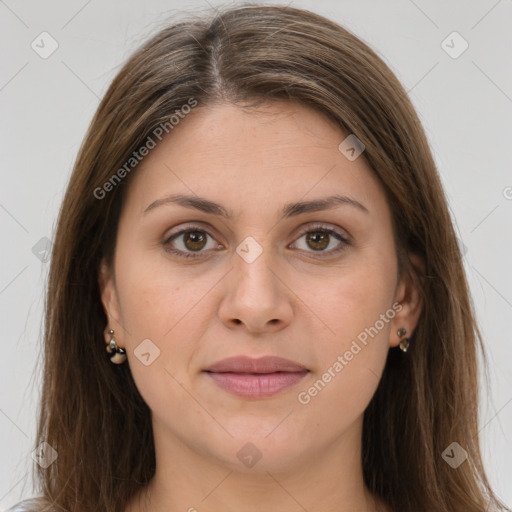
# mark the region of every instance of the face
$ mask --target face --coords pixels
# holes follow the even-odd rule
[[[399,343],[398,328],[413,332],[419,313],[419,297],[411,281],[398,273],[391,215],[383,189],[362,156],[350,161],[337,147],[348,136],[327,118],[303,105],[286,102],[272,102],[254,111],[230,104],[195,108],[141,163],[128,188],[120,220],[113,268],[104,267],[100,277],[103,303],[118,344],[126,348],[129,365],[139,391],[151,410],[155,439],[175,453],[185,449],[197,456],[240,469],[240,460],[247,455],[263,456],[254,469],[274,470],[307,461],[333,450],[343,440],[359,440],[363,412],[377,388],[389,348]],[[238,356],[249,358],[220,365],[216,363]],[[290,361],[268,360],[263,357],[279,357]]]

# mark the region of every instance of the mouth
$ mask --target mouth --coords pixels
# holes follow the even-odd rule
[[[217,386],[235,396],[254,399],[270,397],[295,385],[306,376],[309,370],[301,364],[282,358],[271,356],[263,357],[256,359],[245,356],[227,358],[218,362],[203,371]]]

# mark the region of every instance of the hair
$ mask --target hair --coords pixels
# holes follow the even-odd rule
[[[364,414],[362,449],[363,478],[369,489],[395,512],[476,512],[507,509],[493,493],[482,464],[478,431],[478,348],[486,358],[468,290],[461,254],[441,183],[422,125],[401,83],[376,53],[351,32],[318,14],[290,7],[243,4],[203,16],[192,16],[163,28],[132,54],[113,81],[97,109],[78,154],[58,218],[46,297],[43,381],[36,443],[46,442],[56,450],[59,458],[46,469],[33,465],[41,501],[53,510],[118,512],[155,474],[155,457],[150,410],[138,392],[128,365],[112,365],[105,350],[104,331],[108,321],[101,302],[98,278],[101,261],[112,262],[123,197],[135,169],[112,185],[100,198],[98,192],[131,157],[170,116],[194,99],[200,107],[225,102],[243,104],[281,100],[298,101],[335,121],[343,132],[354,135],[366,146],[363,155],[385,190],[393,221],[398,255],[406,254],[400,271],[414,273],[420,283],[424,305],[407,354],[391,348],[379,386]],[[468,459],[455,470],[442,459],[442,452],[455,440],[467,451]],[[412,267],[407,254],[417,254],[424,264],[422,269]]]

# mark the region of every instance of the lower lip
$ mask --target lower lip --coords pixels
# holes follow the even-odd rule
[[[297,384],[309,371],[302,371],[300,372],[278,372],[266,374],[221,373],[207,372],[207,373],[219,387],[237,396],[248,398],[262,398],[274,395]]]

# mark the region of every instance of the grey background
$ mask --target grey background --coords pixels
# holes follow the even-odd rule
[[[40,377],[38,369],[45,281],[49,263],[44,259],[45,238],[52,239],[57,213],[78,148],[101,96],[128,55],[172,15],[181,11],[196,12],[221,2],[147,0],[143,1],[53,0],[48,2],[0,0],[1,65],[0,74],[1,137],[0,188],[0,321],[2,353],[0,359],[0,511],[32,493],[29,469],[31,463]],[[291,5],[309,9],[339,22],[370,44],[383,58],[409,91],[428,135],[448,196],[465,256],[465,265],[489,358],[489,388],[482,387],[482,409],[481,430],[483,454],[492,484],[505,503],[512,504],[512,474],[510,470],[512,419],[512,349],[509,320],[512,315],[512,249],[511,224],[512,214],[511,131],[512,81],[510,59],[512,52],[512,0],[444,1],[397,0],[294,1]],[[450,57],[440,44],[455,30],[468,42],[469,48],[457,58]],[[56,51],[45,60],[32,49],[31,43],[37,44],[45,30],[59,43]],[[452,35],[447,41],[452,53],[462,48],[461,41]]]

